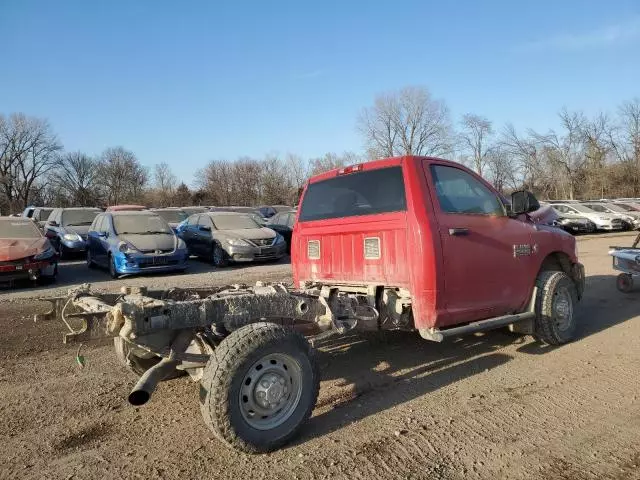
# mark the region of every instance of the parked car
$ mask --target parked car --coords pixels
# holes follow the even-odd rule
[[[640,212],[640,201],[634,200],[617,200],[612,203],[622,208],[625,212]]]
[[[32,221],[33,221],[37,224],[41,231],[43,230],[46,222],[54,208],[42,207],[36,207],[33,211],[31,217]]]
[[[279,212],[292,210],[292,206],[280,205],[273,205],[271,206],[262,206],[257,208],[258,213],[264,218],[270,218]]]
[[[595,224],[597,230],[605,230],[609,231],[618,230],[624,230],[628,223],[622,218],[620,216],[608,213],[598,212],[590,208],[583,204],[577,202],[573,203],[552,203],[553,207],[560,215],[571,214],[586,218]]]
[[[27,206],[23,211],[21,215],[24,218],[31,218],[34,210],[35,210],[36,207],[34,206]]]
[[[184,222],[189,216],[181,209],[173,207],[168,207],[164,208],[151,209],[151,211],[161,216],[171,227],[175,232],[180,223]]]
[[[87,265],[91,268],[95,266],[108,268],[113,279],[123,275],[157,272],[183,271],[187,268],[188,250],[183,240],[178,238],[166,221],[156,213],[149,211],[120,211],[100,213],[94,220],[88,232]]]
[[[287,253],[290,253],[290,247],[293,229],[295,222],[297,212],[294,210],[285,211],[279,212],[272,216],[266,224],[267,227],[272,229],[281,235],[284,239],[287,245]]]
[[[545,203],[547,202],[540,202],[542,211],[543,206],[550,207],[555,213],[555,218],[550,219],[551,221],[546,224],[554,225],[572,234],[583,233],[593,233],[596,229],[596,225],[591,221],[585,217],[570,212],[560,213],[556,208],[555,210],[556,205]]]
[[[179,208],[183,211],[189,216],[196,213],[203,213],[209,210],[208,209],[207,207],[199,206],[188,206],[186,207],[181,207]]]
[[[57,275],[58,258],[55,249],[30,218],[0,217],[0,282],[10,282],[21,279],[53,281]]]
[[[87,234],[90,226],[97,215],[102,212],[99,208],[83,207],[77,208],[59,208],[53,209],[45,225],[44,230],[45,235],[56,249],[60,259],[65,258],[74,254],[83,254],[86,252],[87,240]]]
[[[126,211],[140,211],[147,210],[147,206],[137,205],[132,205],[124,204],[122,205],[115,205],[107,207],[105,211],[107,212]]]
[[[627,223],[629,229],[634,228],[640,228],[640,212],[628,211],[622,207],[613,203],[603,202],[583,202],[584,205],[593,210],[602,213],[608,213],[613,215],[617,215]]]
[[[281,235],[269,228],[262,227],[248,215],[234,212],[210,212],[190,216],[185,227],[180,234],[186,243],[190,253],[209,260],[217,267],[226,267],[230,261],[239,262],[259,260],[275,260],[284,256],[286,251],[286,243]]]

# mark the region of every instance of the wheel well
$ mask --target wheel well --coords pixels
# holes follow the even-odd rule
[[[566,253],[562,252],[551,252],[543,261],[539,270],[539,273],[545,271],[562,271],[571,277],[572,275],[572,263],[570,257]]]

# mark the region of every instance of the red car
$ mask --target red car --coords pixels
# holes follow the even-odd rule
[[[343,294],[366,293],[375,299],[384,325],[417,331],[425,338],[438,341],[447,336],[509,324],[524,317],[529,319],[528,329],[550,343],[564,343],[572,338],[576,325],[572,314],[585,286],[583,268],[576,257],[576,241],[572,236],[556,228],[535,223],[529,215],[540,207],[530,192],[516,192],[512,197],[512,209],[508,212],[497,191],[486,181],[460,164],[440,159],[408,156],[381,160],[330,171],[311,178],[303,194],[292,241],[292,267],[296,286],[318,284]],[[552,306],[549,312],[532,312],[531,305]]]
[[[0,217],[0,282],[11,282],[21,279],[30,279],[35,281],[39,279],[53,281],[57,275],[58,256],[55,250],[47,238],[43,235],[34,222],[27,218],[5,217]]]

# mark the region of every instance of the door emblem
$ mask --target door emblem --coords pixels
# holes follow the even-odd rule
[[[518,245],[513,245],[513,252],[514,258],[516,258],[522,256],[528,256],[532,254],[533,253],[533,249],[531,245],[529,244],[516,244]]]

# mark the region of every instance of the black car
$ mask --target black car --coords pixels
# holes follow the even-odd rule
[[[287,243],[287,253],[290,253],[292,233],[295,222],[297,212],[294,210],[290,210],[277,213],[271,217],[265,226],[272,229],[281,235]]]
[[[281,205],[274,205],[270,206],[261,206],[257,208],[257,212],[264,218],[269,219],[279,212],[286,212],[291,210],[292,208],[291,206]]]
[[[45,236],[49,239],[61,258],[74,253],[84,253],[86,250],[87,233],[93,221],[98,214],[103,212],[98,208],[55,208],[51,213],[45,225],[44,229]]]

